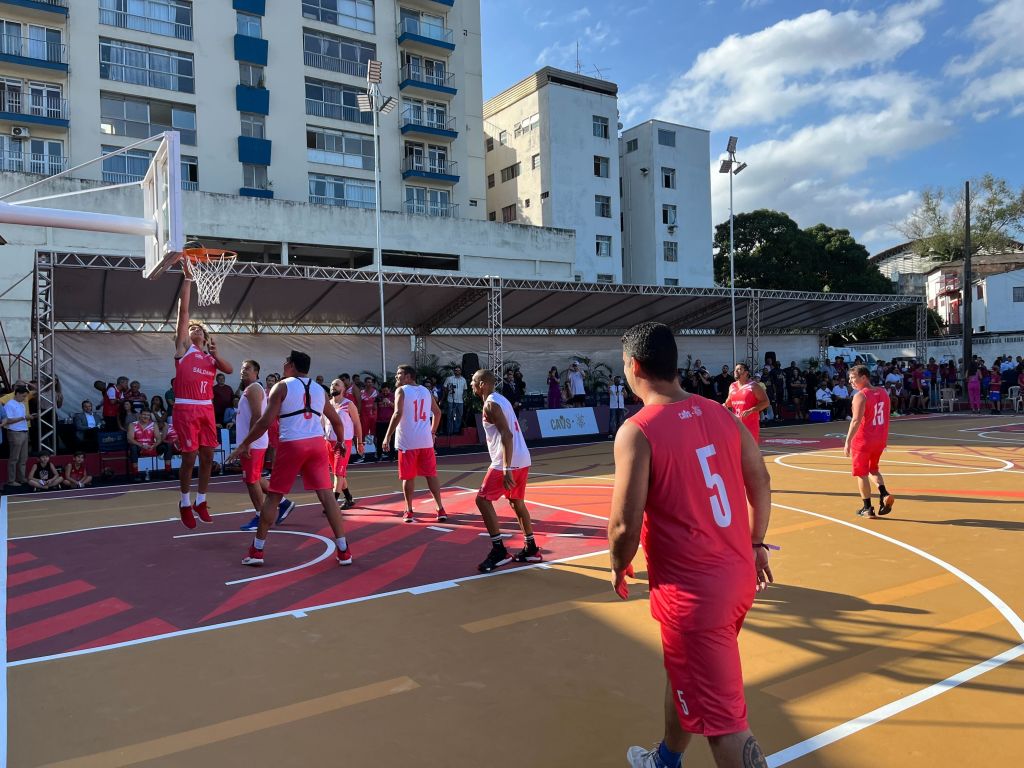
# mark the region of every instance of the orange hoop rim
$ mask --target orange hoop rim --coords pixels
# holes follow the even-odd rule
[[[227,258],[237,258],[237,252],[223,249],[200,247],[196,248],[187,248],[182,251],[182,259],[194,263],[205,263],[216,260]]]

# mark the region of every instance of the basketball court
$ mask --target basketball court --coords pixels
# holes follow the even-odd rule
[[[171,518],[177,498],[172,482],[7,499],[9,765],[78,767],[264,764],[304,766],[332,759],[354,765],[622,766],[626,747],[660,738],[662,676],[658,630],[649,616],[642,566],[627,604],[611,592],[604,531],[612,476],[611,445],[606,443],[537,450],[528,498],[547,562],[479,575],[475,567],[489,546],[472,502],[485,457],[470,455],[440,461],[449,522],[436,524],[428,494],[417,500],[418,523],[403,525],[394,465],[355,466],[350,473],[359,505],[345,516],[357,562],[344,570],[331,564],[329,529],[310,494],[269,542],[263,570],[239,565],[250,535],[236,530],[251,515],[241,484],[231,477],[215,480],[210,497],[216,524],[189,532]],[[1024,688],[1024,596],[1015,537],[1024,532],[1024,423],[1007,419],[947,416],[897,419],[882,468],[898,501],[892,517],[867,521],[852,514],[858,504],[835,424],[764,430],[762,447],[772,475],[775,505],[769,535],[777,584],[759,596],[740,635],[751,724],[774,766],[1006,765],[1017,753],[1020,696]],[[697,739],[685,764],[711,766],[708,748]],[[500,510],[515,547],[520,541],[511,510]]]

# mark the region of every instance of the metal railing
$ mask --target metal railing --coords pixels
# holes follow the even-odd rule
[[[412,110],[406,110],[401,114],[402,122],[402,126],[410,125],[430,128],[438,130],[455,131],[455,117],[438,119],[422,114],[417,115]]]
[[[1,35],[0,40],[0,54],[15,56],[63,64],[67,63],[66,45],[25,37],[9,35]]]
[[[193,37],[193,28],[191,23],[187,24],[143,16],[122,11],[99,8],[99,23],[105,25],[171,37],[181,40],[191,41]]]
[[[429,72],[422,65],[406,64],[401,68],[401,81],[409,80],[436,86],[445,87],[452,87],[452,81],[455,74],[446,71],[438,72]]]
[[[367,124],[372,124],[373,117],[371,112],[360,112],[358,108],[337,103],[329,103],[307,98],[305,101],[306,105],[306,114],[310,116],[323,117]]]
[[[365,77],[367,73],[367,64],[322,54],[305,51],[304,56],[304,62],[306,66],[358,77]]]
[[[375,204],[371,201],[358,200],[315,195],[309,194],[309,200],[310,204],[326,205],[365,209],[373,209]]]
[[[184,181],[184,179],[181,183],[182,190],[187,191],[199,191],[199,185],[197,181]]]
[[[61,7],[67,8],[68,4],[67,0],[35,0],[35,2]]]
[[[451,44],[453,41],[453,31],[441,25],[429,22],[424,22],[417,19],[407,18],[402,20],[398,23],[397,32],[398,37],[404,34],[411,34]]]
[[[408,200],[404,202],[404,212],[408,214],[417,215],[435,216],[445,218],[457,218],[458,204],[433,203]]]
[[[103,170],[102,175],[102,182],[112,184],[122,184],[142,182],[144,178],[144,174],[123,173]],[[181,183],[182,190],[189,191],[198,191],[199,187],[198,182],[188,181],[183,180]]]
[[[402,167],[402,172],[415,171],[443,175],[457,175],[457,162],[444,159],[432,158],[426,156],[412,155],[403,158]]]
[[[0,92],[0,112],[12,113],[66,120],[68,119],[68,102],[65,98],[36,95],[22,91],[7,90]]]
[[[0,171],[18,172],[52,176],[67,169],[67,157],[20,152],[9,150],[0,150]]]

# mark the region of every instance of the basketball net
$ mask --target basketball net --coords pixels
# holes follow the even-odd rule
[[[237,260],[237,253],[224,250],[201,248],[191,248],[184,251],[182,257],[186,273],[191,275],[197,289],[199,306],[208,306],[219,302],[222,286]]]

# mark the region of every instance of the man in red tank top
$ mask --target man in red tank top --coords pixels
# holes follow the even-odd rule
[[[852,402],[852,416],[844,448],[844,455],[851,458],[852,474],[857,479],[863,506],[857,511],[857,515],[875,518],[876,514],[871,502],[871,488],[868,475],[879,488],[879,506],[878,515],[888,515],[891,511],[896,498],[886,490],[884,478],[879,470],[880,457],[887,446],[891,407],[889,395],[884,388],[871,385],[869,369],[863,365],[857,365],[849,370],[849,383],[855,391]]]
[[[724,405],[736,415],[754,438],[755,442],[759,441],[760,414],[769,407],[769,400],[763,386],[757,381],[752,378],[749,366],[745,363],[741,362],[736,364],[734,371],[735,381],[730,385],[728,394]]]
[[[770,518],[770,480],[755,440],[734,415],[725,412],[717,402],[683,392],[676,373],[678,353],[673,333],[665,324],[648,322],[634,327],[623,336],[623,367],[631,390],[644,402],[644,408],[624,423],[615,439],[615,481],[608,527],[614,590],[624,599],[629,595],[625,577],[633,574],[631,562],[641,541],[647,558],[652,616],[660,623],[666,673],[664,741],[654,750],[632,747],[627,756],[633,768],[677,768],[694,732],[707,736],[717,766],[766,766],[764,754],[748,727],[737,636],[755,593],[772,580],[764,538]]]

